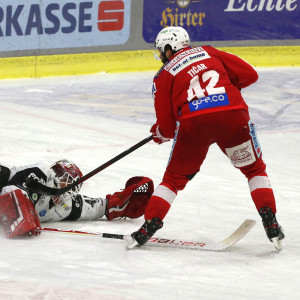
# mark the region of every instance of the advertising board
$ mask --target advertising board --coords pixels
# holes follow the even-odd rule
[[[163,28],[167,26],[183,26],[188,32],[192,41],[220,41],[243,40],[273,40],[296,39],[300,39],[300,0],[144,0],[143,17],[143,38],[148,43],[153,43],[158,32]]]
[[[0,51],[25,50],[82,47],[113,45],[120,45],[126,43],[130,35],[130,24],[131,0],[41,0],[1,0],[0,5]]]

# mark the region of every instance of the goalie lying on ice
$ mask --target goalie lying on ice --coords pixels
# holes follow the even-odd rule
[[[130,178],[127,182],[123,191],[108,195],[104,198],[92,198],[79,194],[82,184],[75,187],[66,193],[57,197],[53,197],[36,193],[27,188],[25,183],[28,178],[33,177],[49,187],[62,188],[72,183],[82,177],[82,173],[78,167],[72,162],[65,160],[60,160],[49,168],[46,164],[41,163],[20,167],[8,168],[0,165],[0,221],[7,237],[12,237],[30,233],[35,233],[33,228],[40,227],[39,222],[76,221],[95,220],[105,216],[108,220],[122,217],[137,218],[143,215],[146,207],[154,189],[153,182],[150,178],[140,176]]]

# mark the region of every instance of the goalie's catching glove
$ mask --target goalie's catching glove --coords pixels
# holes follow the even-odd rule
[[[162,144],[162,143],[170,141],[170,139],[165,137],[164,136],[159,128],[159,125],[156,123],[151,127],[150,132],[151,132],[153,136],[153,140],[155,143]]]
[[[106,216],[108,220],[124,217],[133,218],[137,218],[143,215],[146,207],[152,194],[154,190],[153,182],[150,178],[146,177],[131,177],[127,182],[123,191],[114,193],[113,195],[107,195],[106,197],[107,201]]]

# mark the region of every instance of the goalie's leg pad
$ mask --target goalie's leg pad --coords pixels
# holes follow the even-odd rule
[[[40,227],[39,219],[35,210],[34,206],[30,200],[19,189],[0,196],[0,222],[3,228],[5,234],[7,238],[11,238],[25,235],[32,234],[36,235],[40,234],[35,231],[37,227]]]
[[[133,218],[137,218],[143,215],[150,198],[154,190],[154,185],[152,180],[148,177],[136,176],[138,177],[133,177],[128,180],[125,186],[125,189],[121,192],[117,192],[112,195],[107,195],[106,197],[108,201],[107,202],[106,216],[108,220],[123,217]]]

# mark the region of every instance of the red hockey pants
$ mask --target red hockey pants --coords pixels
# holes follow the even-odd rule
[[[154,217],[164,218],[177,194],[177,190],[183,190],[188,182],[199,171],[202,164],[206,157],[210,145],[216,143],[225,155],[230,159],[232,164],[242,172],[247,178],[252,198],[258,210],[263,207],[267,206],[271,207],[272,211],[276,213],[276,206],[273,192],[265,170],[266,166],[262,159],[261,149],[256,134],[254,126],[250,121],[249,115],[246,111],[240,110],[233,110],[203,115],[182,120],[178,125],[170,158],[169,163],[166,169],[162,182],[155,190],[150,200],[145,212],[145,219],[151,219]]]

